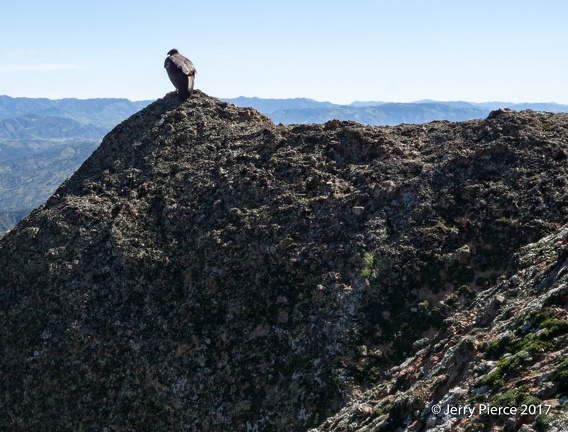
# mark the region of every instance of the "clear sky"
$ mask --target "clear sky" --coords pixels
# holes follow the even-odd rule
[[[242,96],[269,98],[306,97],[321,101],[348,103],[357,100],[406,102],[424,99],[445,100],[568,103],[568,0],[355,0],[135,0],[5,0],[0,9],[0,94],[14,96],[64,98],[124,97],[133,100],[157,99],[173,89],[163,68],[167,51],[174,47],[193,61],[197,70],[196,87],[213,96],[228,98]]]

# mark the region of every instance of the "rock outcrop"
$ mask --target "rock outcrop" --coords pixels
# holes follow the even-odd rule
[[[265,431],[528,430],[566,430],[568,385],[566,289],[568,246],[568,115],[494,110],[486,120],[375,127],[334,120],[321,125],[277,126],[253,109],[238,108],[198,92],[182,104],[172,92],[117,126],[75,174],[55,194],[0,241],[0,429],[71,431]],[[435,407],[480,406],[552,406],[546,413],[472,415],[435,413]]]

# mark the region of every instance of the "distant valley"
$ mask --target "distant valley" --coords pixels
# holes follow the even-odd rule
[[[126,118],[148,105],[151,101],[132,102],[126,99],[74,99],[16,98],[0,95],[0,233],[10,229],[33,209],[45,201],[65,179],[69,177],[98,146],[106,133]],[[274,123],[291,124],[323,123],[331,119],[348,120],[373,125],[395,125],[403,123],[415,124],[437,120],[460,121],[486,117],[491,110],[505,107],[520,111],[526,109],[554,112],[568,112],[568,106],[550,103],[518,104],[499,102],[482,103],[421,101],[410,103],[391,103],[377,101],[355,102],[348,105],[341,105],[304,98],[278,99],[264,99],[252,97],[240,97],[223,100],[241,107],[252,107],[271,118]]]

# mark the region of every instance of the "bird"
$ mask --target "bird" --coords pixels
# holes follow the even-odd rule
[[[167,53],[168,57],[165,59],[164,66],[172,83],[175,87],[179,96],[184,99],[186,99],[190,97],[193,91],[196,70],[193,64],[190,60],[179,53],[177,49],[173,48]]]

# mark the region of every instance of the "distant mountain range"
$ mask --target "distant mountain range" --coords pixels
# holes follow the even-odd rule
[[[74,99],[16,98],[0,95],[0,232],[10,229],[14,224],[47,199],[66,178],[70,176],[97,147],[106,133],[123,120],[148,105],[151,101],[132,102],[126,99],[103,98],[99,99]],[[568,106],[551,103],[536,103],[514,104],[502,102],[477,103],[463,102],[442,102],[426,100],[409,103],[393,103],[377,101],[356,101],[346,106],[304,98],[276,99],[264,99],[253,97],[239,97],[231,99],[221,99],[241,107],[252,107],[271,118],[275,123],[292,124],[322,123],[332,119],[355,121],[371,125],[394,125],[402,123],[421,123],[437,120],[460,121],[486,117],[491,110],[505,107],[520,111],[526,109],[554,112],[568,112]]]
[[[132,102],[127,99],[106,98],[88,99],[75,99],[71,98],[55,100],[43,98],[15,98],[7,96],[0,96],[0,119],[11,119],[33,115],[40,117],[56,117],[74,120],[82,124],[103,127],[108,131],[124,119],[148,105],[151,101],[144,101]]]
[[[264,99],[244,97],[229,99],[221,99],[241,107],[253,107],[262,113],[270,117],[275,123],[296,124],[322,123],[332,119],[345,120],[350,120],[371,125],[395,125],[403,123],[415,124],[437,120],[462,121],[486,117],[490,111],[500,108],[508,108],[518,111],[529,109],[537,111],[560,112],[568,112],[568,106],[554,103],[518,103],[498,102],[476,103],[460,101],[448,102],[425,100],[409,103],[398,103],[375,101],[356,101],[348,105],[341,105],[328,102],[320,102],[305,98],[281,99]]]
[[[107,127],[91,124],[83,124],[75,120],[69,118],[52,116],[43,116],[35,114],[31,114],[20,117],[0,120],[0,139],[57,139],[80,138],[99,138],[109,131]]]

